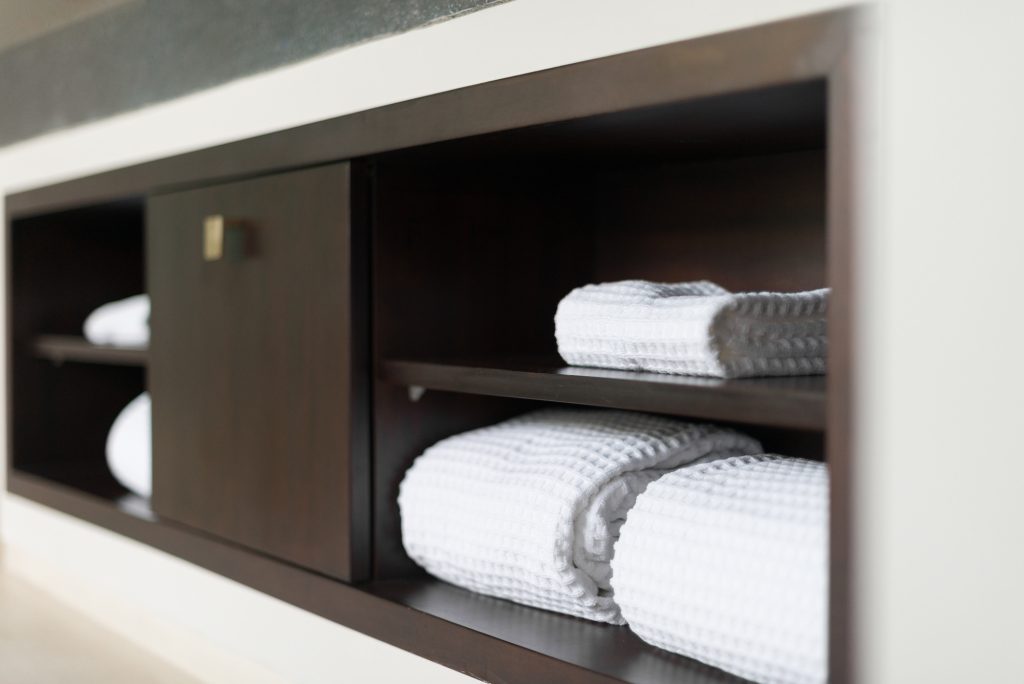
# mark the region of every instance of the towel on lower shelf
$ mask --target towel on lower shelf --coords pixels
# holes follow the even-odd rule
[[[825,370],[827,289],[795,293],[732,293],[708,281],[668,284],[634,280],[583,286],[574,290],[561,300],[554,319],[559,353],[571,365],[729,378],[735,377],[822,374]]]
[[[84,324],[84,337],[94,344],[122,346],[145,346],[149,341],[150,332],[149,328],[150,300],[148,296],[143,294],[104,304],[92,312],[87,318]]]
[[[147,498],[151,496],[152,484],[151,402],[149,393],[143,393],[129,403],[120,413],[115,420],[108,435],[106,446],[107,461],[110,471],[122,486],[140,496]]]
[[[611,595],[609,562],[622,520],[640,492],[667,470],[702,459],[761,452],[759,442],[732,430],[644,414],[612,410],[546,409],[442,440],[416,459],[401,484],[399,498],[403,542],[409,556],[433,575],[470,590],[584,618],[621,624],[623,620]]]
[[[828,502],[828,473],[824,464],[800,459],[763,455],[731,458],[675,471],[654,482],[638,499],[622,530],[612,565],[614,594],[631,629],[648,643],[703,661],[746,678],[767,683],[824,682],[826,677]]]

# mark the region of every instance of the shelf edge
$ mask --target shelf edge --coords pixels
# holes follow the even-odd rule
[[[66,362],[77,362],[133,366],[144,366],[148,364],[149,351],[147,347],[123,347],[92,344],[83,338],[63,335],[40,335],[34,339],[31,346],[33,354],[37,357],[50,360],[58,364]]]
[[[384,360],[378,366],[378,378],[384,382],[432,390],[652,412],[691,418],[814,431],[826,430],[825,392],[784,389],[758,389],[756,397],[743,387],[743,381],[736,381],[718,386],[567,374],[532,370],[494,368],[403,360]]]

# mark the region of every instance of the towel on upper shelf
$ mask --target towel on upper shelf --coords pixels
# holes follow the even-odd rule
[[[622,529],[612,564],[612,585],[623,615],[632,630],[648,643],[710,664],[743,677],[766,683],[824,683],[827,657],[828,476],[825,464],[802,459],[760,455],[730,458],[675,471],[654,482],[639,498]]]
[[[127,489],[144,498],[150,497],[152,490],[152,458],[151,405],[150,396],[147,391],[135,398],[119,413],[109,432],[106,445],[107,463],[111,472],[119,483]]]
[[[99,307],[88,316],[84,324],[84,334],[87,340],[95,344],[122,346],[144,346],[148,344],[150,335],[149,323],[150,301],[148,295],[142,294],[105,304]]]
[[[442,440],[416,459],[400,486],[399,502],[403,543],[410,557],[433,575],[467,589],[537,607],[599,621],[622,624],[621,614],[611,595],[609,562],[622,520],[640,492],[667,470],[702,459],[761,452],[758,441],[729,429],[626,411],[548,408]]]
[[[559,302],[555,318],[555,332],[560,355],[570,365],[728,378],[766,376],[820,374],[825,373],[827,289],[795,293],[732,293],[711,282],[661,283],[633,280],[589,285],[573,290]]]

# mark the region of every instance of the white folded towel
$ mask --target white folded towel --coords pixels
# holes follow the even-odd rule
[[[138,295],[102,305],[89,315],[84,324],[84,334],[87,340],[95,344],[122,346],[144,346],[148,344],[150,335],[149,325],[150,301],[148,295]]]
[[[638,499],[621,531],[612,565],[614,594],[631,629],[650,644],[706,662],[745,678],[768,683],[825,682],[827,657],[828,475],[824,463],[761,454],[731,458],[677,470],[654,482]]]
[[[623,620],[611,595],[609,563],[621,524],[639,492],[667,470],[700,459],[761,452],[759,442],[732,430],[644,414],[619,411],[556,408],[537,411],[499,424],[444,439],[417,458],[401,483],[399,499],[404,546],[410,557],[435,576],[474,591],[580,617],[621,624]]]
[[[108,468],[121,485],[135,494],[147,498],[151,496],[152,488],[152,459],[151,404],[149,392],[140,395],[129,403],[120,413],[115,420],[108,435],[106,448]]]
[[[668,284],[631,280],[578,287],[560,301],[555,317],[555,333],[561,358],[573,365],[729,378],[752,376],[822,374],[826,367],[826,314],[829,289],[795,293],[732,293],[708,281]]]

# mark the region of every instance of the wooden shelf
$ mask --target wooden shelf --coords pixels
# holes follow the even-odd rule
[[[375,581],[358,585],[348,584],[238,546],[224,543],[153,514],[146,500],[109,488],[78,488],[69,481],[19,469],[11,471],[8,487],[14,493],[143,542],[368,635],[479,678],[490,680],[569,684],[597,684],[621,682],[640,684],[739,684],[746,681],[699,662],[647,645],[625,627],[600,624],[476,594],[426,576]]]
[[[64,335],[40,335],[33,341],[33,352],[38,357],[51,360],[56,363],[62,363],[67,361],[118,365],[145,366],[148,361],[148,347],[111,346],[94,344],[81,337]]]
[[[381,379],[393,383],[426,389],[645,411],[696,418],[776,427],[815,430],[825,430],[826,377],[818,376],[725,380],[575,367],[544,361],[494,362],[384,360],[378,369]]]
[[[598,681],[625,681],[639,683],[677,682],[681,684],[734,684],[748,681],[701,663],[646,644],[626,627],[599,623],[537,609],[474,593],[433,578],[425,576],[407,579],[376,581],[364,586],[365,590],[380,598],[414,609],[423,615],[424,626],[431,624],[427,619],[441,620],[505,642],[534,657],[542,655],[583,668]],[[539,682],[543,676],[539,672],[535,676]]]

